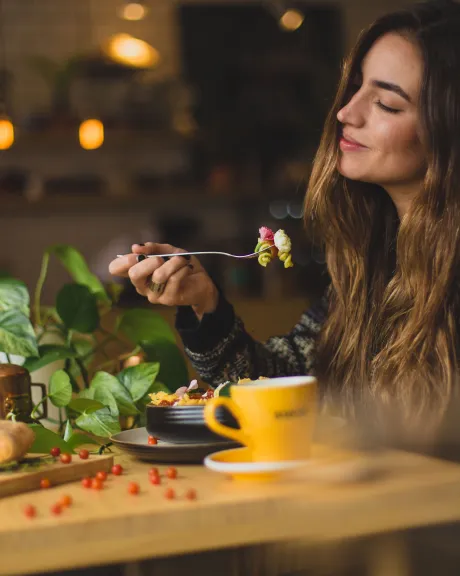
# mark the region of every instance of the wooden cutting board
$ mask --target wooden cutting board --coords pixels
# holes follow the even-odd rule
[[[90,455],[87,460],[82,460],[77,455],[73,455],[72,463],[64,464],[57,459],[56,461],[46,460],[41,464],[36,466],[31,466],[24,470],[0,472],[0,498],[34,490],[40,490],[40,481],[44,478],[48,478],[52,486],[80,480],[86,476],[93,476],[99,471],[104,471],[109,472],[113,464],[113,455]],[[39,455],[31,455],[25,460],[30,463],[37,462]]]

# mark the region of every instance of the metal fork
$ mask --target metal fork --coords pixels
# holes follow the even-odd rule
[[[173,253],[167,254],[154,254],[144,255],[149,258],[155,257],[170,258],[176,256],[181,256],[204,255],[220,255],[240,259],[247,259],[257,257],[261,253],[271,249],[274,246],[272,245],[259,251],[244,255],[237,255],[225,252],[213,251],[186,252]],[[125,255],[117,255],[119,258]]]

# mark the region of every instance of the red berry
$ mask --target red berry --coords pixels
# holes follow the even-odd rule
[[[92,484],[92,479],[89,477],[84,477],[81,482],[83,487],[87,488],[91,488]]]
[[[107,472],[103,471],[98,471],[96,474],[96,478],[102,481],[105,481],[107,478]]]
[[[89,455],[89,451],[86,449],[82,449],[79,451],[79,455],[80,459],[84,460],[88,459]]]
[[[165,492],[165,498],[168,499],[174,499],[175,497],[175,492],[173,488],[168,488]]]
[[[149,473],[148,471],[149,476],[154,475],[159,475],[159,472],[157,468],[155,467],[153,467],[149,469]]]
[[[177,469],[173,467],[169,467],[166,471],[166,474],[169,479],[176,479],[177,477]]]
[[[72,505],[73,501],[72,497],[69,495],[64,495],[60,498],[59,503],[63,508],[69,507]]]
[[[47,478],[42,478],[40,481],[40,488],[43,489],[48,489],[51,485],[51,483],[49,479]]]
[[[103,481],[98,478],[93,478],[92,481],[91,487],[96,490],[102,490],[103,488]]]
[[[50,450],[50,454],[54,457],[58,457],[60,455],[61,451],[59,447],[54,447]]]
[[[196,492],[194,489],[190,489],[186,491],[185,497],[190,500],[195,500],[197,496]]]
[[[139,493],[140,489],[139,484],[138,484],[135,482],[130,482],[128,485],[128,492],[133,495],[137,495]]]
[[[151,445],[157,445],[158,441],[156,440],[158,439],[152,436],[149,436],[148,439],[148,444]]]
[[[36,508],[32,505],[27,505],[24,509],[24,513],[26,517],[30,518],[34,518],[36,515]]]
[[[65,464],[67,464],[71,462],[72,460],[72,458],[71,454],[67,453],[64,453],[60,455],[60,461]]]
[[[151,484],[156,485],[160,485],[161,483],[161,479],[159,475],[157,474],[151,474],[150,476],[150,480]]]
[[[117,476],[122,474],[123,473],[123,469],[121,465],[120,464],[116,464],[112,467],[111,472],[112,470],[112,474],[117,475]]]
[[[62,507],[59,503],[55,503],[51,508],[51,510],[52,514],[56,515],[60,515],[62,512]]]

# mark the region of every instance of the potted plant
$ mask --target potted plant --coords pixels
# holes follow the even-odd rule
[[[42,402],[49,401],[57,407],[58,419],[50,420],[55,432],[37,423],[30,424],[37,435],[32,451],[46,452],[53,446],[72,451],[80,444],[107,438],[123,428],[144,425],[144,409],[149,400],[148,394],[161,390],[170,391],[188,383],[188,374],[184,358],[176,344],[174,333],[162,317],[149,308],[118,309],[117,304],[122,288],[116,284],[105,287],[89,269],[85,260],[78,250],[68,245],[53,245],[45,251],[38,280],[33,297],[32,316],[28,289],[24,283],[11,277],[0,277],[0,351],[8,356],[15,355],[24,359],[23,366],[31,373],[57,361],[63,362],[62,368],[53,372],[49,380],[47,394],[33,409],[31,416],[35,418]],[[41,296],[50,257],[56,257],[68,271],[72,280],[61,288],[52,307],[42,305]],[[128,359],[136,359],[135,365],[126,366]],[[45,343],[49,335],[53,336],[54,343]]]

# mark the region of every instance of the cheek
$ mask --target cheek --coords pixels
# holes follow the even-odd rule
[[[376,140],[377,148],[380,153],[400,165],[404,164],[413,166],[415,168],[424,165],[425,161],[425,152],[418,132],[417,127],[414,123],[392,122],[381,125],[376,133],[378,136]]]

